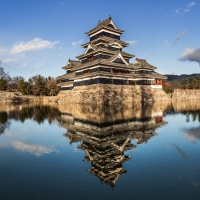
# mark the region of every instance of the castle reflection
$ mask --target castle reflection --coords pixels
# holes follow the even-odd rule
[[[61,115],[60,122],[61,126],[67,129],[67,133],[65,135],[68,139],[70,143],[79,142],[78,148],[84,150],[86,154],[83,160],[91,162],[91,168],[87,171],[98,177],[103,182],[113,187],[115,186],[116,182],[121,174],[126,173],[126,171],[123,167],[123,163],[131,158],[124,153],[127,151],[135,148],[140,144],[146,142],[156,134],[156,129],[161,126],[165,125],[167,122],[163,121],[164,111],[167,107],[158,104],[154,105],[146,105],[138,103],[138,104],[103,106],[104,105],[98,107],[87,105],[60,106]]]

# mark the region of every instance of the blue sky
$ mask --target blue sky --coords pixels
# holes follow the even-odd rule
[[[193,1],[187,0],[176,0],[172,1],[160,0],[125,0],[121,1],[117,0],[50,0],[0,0],[0,56],[1,66],[12,76],[22,76],[27,79],[34,75],[40,74],[46,77],[51,76],[55,77],[66,73],[62,68],[67,62],[69,58],[74,59],[85,51],[80,45],[88,41],[89,37],[84,34],[96,26],[99,20],[107,19],[110,13],[116,26],[126,32],[121,36],[121,40],[131,43],[129,47],[124,48],[124,51],[135,55],[135,57],[145,59],[151,64],[157,67],[157,72],[164,74],[183,74],[200,73],[200,28],[199,24],[200,16],[200,0]]]

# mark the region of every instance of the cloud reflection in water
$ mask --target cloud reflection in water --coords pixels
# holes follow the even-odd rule
[[[56,151],[54,148],[41,145],[37,145],[33,144],[25,143],[18,141],[13,141],[12,144],[14,148],[23,152],[28,152],[32,154],[37,156],[41,156],[45,154],[49,154],[53,152],[57,152]]]
[[[196,127],[188,128],[187,129],[185,128],[182,130],[184,133],[185,138],[189,141],[194,142],[197,140],[200,140],[200,126]]]

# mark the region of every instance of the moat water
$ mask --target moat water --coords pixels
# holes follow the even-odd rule
[[[110,199],[166,199],[195,200],[200,198],[200,102],[176,102],[174,103],[137,104],[104,106],[78,105],[28,105],[0,105],[0,200],[34,199],[60,199],[75,200],[83,199],[87,200]]]

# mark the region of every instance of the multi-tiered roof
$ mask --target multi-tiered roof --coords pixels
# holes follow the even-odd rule
[[[58,84],[63,90],[67,89],[71,89],[74,87],[84,85],[97,84],[99,83],[108,84],[133,85],[138,84],[153,85],[158,80],[166,79],[167,78],[153,71],[157,68],[148,63],[144,60],[136,58],[135,63],[130,63],[129,60],[135,56],[132,54],[127,53],[123,51],[123,48],[128,46],[129,44],[119,39],[121,35],[124,31],[117,28],[113,21],[111,17],[103,21],[98,23],[96,27],[85,33],[90,37],[90,41],[86,43],[81,45],[85,50],[85,52],[77,57],[80,60],[69,60],[66,66],[62,67],[67,73],[61,76],[57,77]]]

